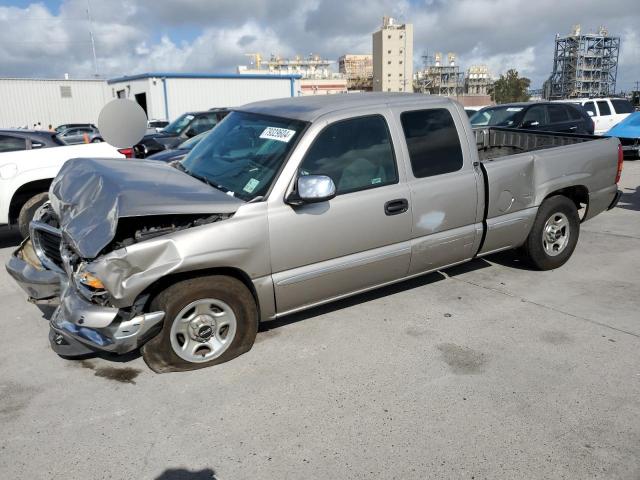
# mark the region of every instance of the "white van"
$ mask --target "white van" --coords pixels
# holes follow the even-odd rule
[[[634,111],[633,105],[627,100],[623,98],[597,98],[593,99],[583,98],[581,99],[576,99],[560,100],[560,102],[577,104],[582,106],[591,117],[594,122],[594,133],[597,135],[602,135]]]

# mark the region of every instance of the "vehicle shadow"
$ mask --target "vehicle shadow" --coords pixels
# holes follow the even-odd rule
[[[640,211],[640,187],[638,187],[634,190],[633,188],[624,188],[624,190],[617,206],[619,208]]]
[[[209,468],[196,471],[191,471],[184,469],[168,469],[161,473],[155,480],[216,480],[217,478],[214,470]]]
[[[10,229],[6,227],[0,227],[0,248],[16,247],[21,243],[22,239],[17,229]]]

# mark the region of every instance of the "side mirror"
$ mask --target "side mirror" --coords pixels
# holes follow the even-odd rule
[[[196,132],[194,130],[190,129],[185,132],[185,136],[188,138],[194,138],[192,137],[196,136]]]
[[[294,205],[300,205],[308,203],[317,203],[330,200],[336,196],[336,188],[334,182],[330,177],[323,175],[306,175],[298,177],[297,182],[297,189],[287,197],[287,203]]]
[[[537,121],[527,121],[522,124],[522,128],[530,128],[539,126],[539,122]]]

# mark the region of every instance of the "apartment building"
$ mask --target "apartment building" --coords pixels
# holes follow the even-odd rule
[[[388,92],[413,92],[412,82],[413,74],[413,24],[399,24],[394,18],[385,16],[381,29],[373,34],[373,90]]]

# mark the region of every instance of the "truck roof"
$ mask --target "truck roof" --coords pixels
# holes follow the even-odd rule
[[[236,110],[275,116],[305,121],[314,121],[325,114],[348,109],[364,107],[385,107],[391,105],[415,105],[418,100],[421,104],[430,105],[452,103],[450,98],[413,93],[367,93],[340,94],[334,95],[310,96],[277,99],[250,103],[235,109]]]

